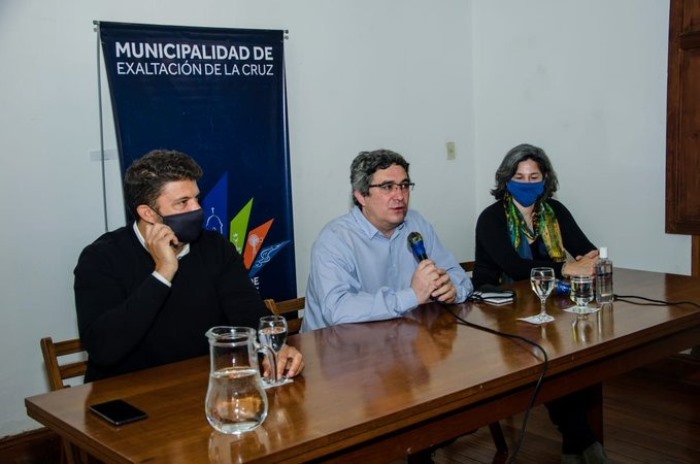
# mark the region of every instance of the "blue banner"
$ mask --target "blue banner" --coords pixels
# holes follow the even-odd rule
[[[136,159],[155,148],[172,149],[189,154],[203,167],[204,175],[199,184],[207,229],[215,230],[229,238],[242,255],[250,276],[264,298],[286,299],[296,297],[296,285],[284,65],[284,31],[160,26],[99,22],[99,32],[109,84],[122,172]]]

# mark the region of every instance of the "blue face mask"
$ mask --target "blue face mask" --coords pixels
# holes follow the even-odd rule
[[[545,186],[544,185],[544,181],[531,183],[523,182],[518,182],[511,180],[507,182],[507,188],[515,200],[524,207],[528,207],[534,204],[539,197],[543,194]]]

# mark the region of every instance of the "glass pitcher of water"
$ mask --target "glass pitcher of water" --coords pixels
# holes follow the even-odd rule
[[[219,326],[211,328],[206,334],[210,345],[210,375],[205,404],[206,417],[211,426],[219,432],[230,434],[236,434],[255,429],[265,420],[268,410],[268,400],[262,384],[258,362],[258,352],[263,353],[271,364],[270,369],[276,369],[274,356],[269,348],[257,344],[255,330],[251,328]]]

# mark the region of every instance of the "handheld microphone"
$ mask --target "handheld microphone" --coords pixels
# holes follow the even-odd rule
[[[418,232],[413,231],[408,236],[408,241],[411,248],[413,252],[420,261],[428,259],[422,235]]]

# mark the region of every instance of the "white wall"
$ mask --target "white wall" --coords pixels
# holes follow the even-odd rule
[[[525,140],[542,146],[551,154],[562,184],[560,195],[596,244],[608,244],[615,264],[646,269],[689,273],[689,238],[663,234],[665,85],[668,2],[655,0],[511,1],[324,0],[220,0],[144,2],[139,0],[4,0],[0,2],[0,180],[1,229],[0,354],[0,437],[39,426],[25,415],[23,398],[48,390],[37,340],[47,334],[59,339],[77,336],[72,290],[72,270],[81,249],[103,231],[100,164],[89,159],[89,151],[99,148],[94,20],[290,30],[286,51],[294,212],[299,292],[305,291],[310,245],[324,223],[347,210],[349,203],[349,163],[359,150],[383,147],[394,149],[408,157],[417,186],[411,204],[433,221],[447,246],[462,260],[473,258],[473,225],[479,211],[488,204],[494,170],[507,149]],[[107,162],[111,216],[118,210],[114,162]],[[457,160],[446,161],[445,142],[456,141]],[[107,146],[114,147],[114,133],[107,133]],[[119,226],[118,214],[109,227]]]
[[[497,0],[488,2],[473,2],[473,60],[475,108],[477,212],[494,200],[488,193],[494,184],[494,173],[506,152],[519,143],[528,142],[542,147],[549,154],[560,181],[559,199],[566,204],[594,244],[607,247],[616,266],[686,274],[690,272],[690,237],[664,234],[665,194],[665,125],[669,2],[654,0],[595,1],[559,0],[520,1],[516,0]]]
[[[22,399],[48,390],[38,340],[47,334],[59,339],[77,336],[72,289],[72,271],[81,249],[104,231],[100,164],[90,160],[89,152],[100,147],[98,116],[94,20],[249,28],[289,29],[289,40],[285,43],[289,107],[291,156],[298,281],[300,293],[305,290],[310,245],[324,223],[349,209],[349,164],[358,151],[383,147],[402,152],[412,165],[412,176],[417,184],[412,203],[437,225],[447,245],[464,260],[472,254],[471,226],[476,206],[456,190],[473,184],[473,134],[469,24],[469,2],[457,0],[439,2],[351,0],[340,1],[226,0],[147,2],[139,0],[0,1],[0,153],[2,157],[0,196],[4,218],[0,237],[2,274],[0,346],[0,437],[39,426],[26,417]],[[458,155],[455,161],[446,161],[445,142],[456,141]],[[118,201],[111,200],[111,228],[120,225]],[[107,162],[108,174],[118,172],[115,162]],[[114,147],[113,132],[107,134],[107,148]],[[107,190],[119,190],[113,181]]]

